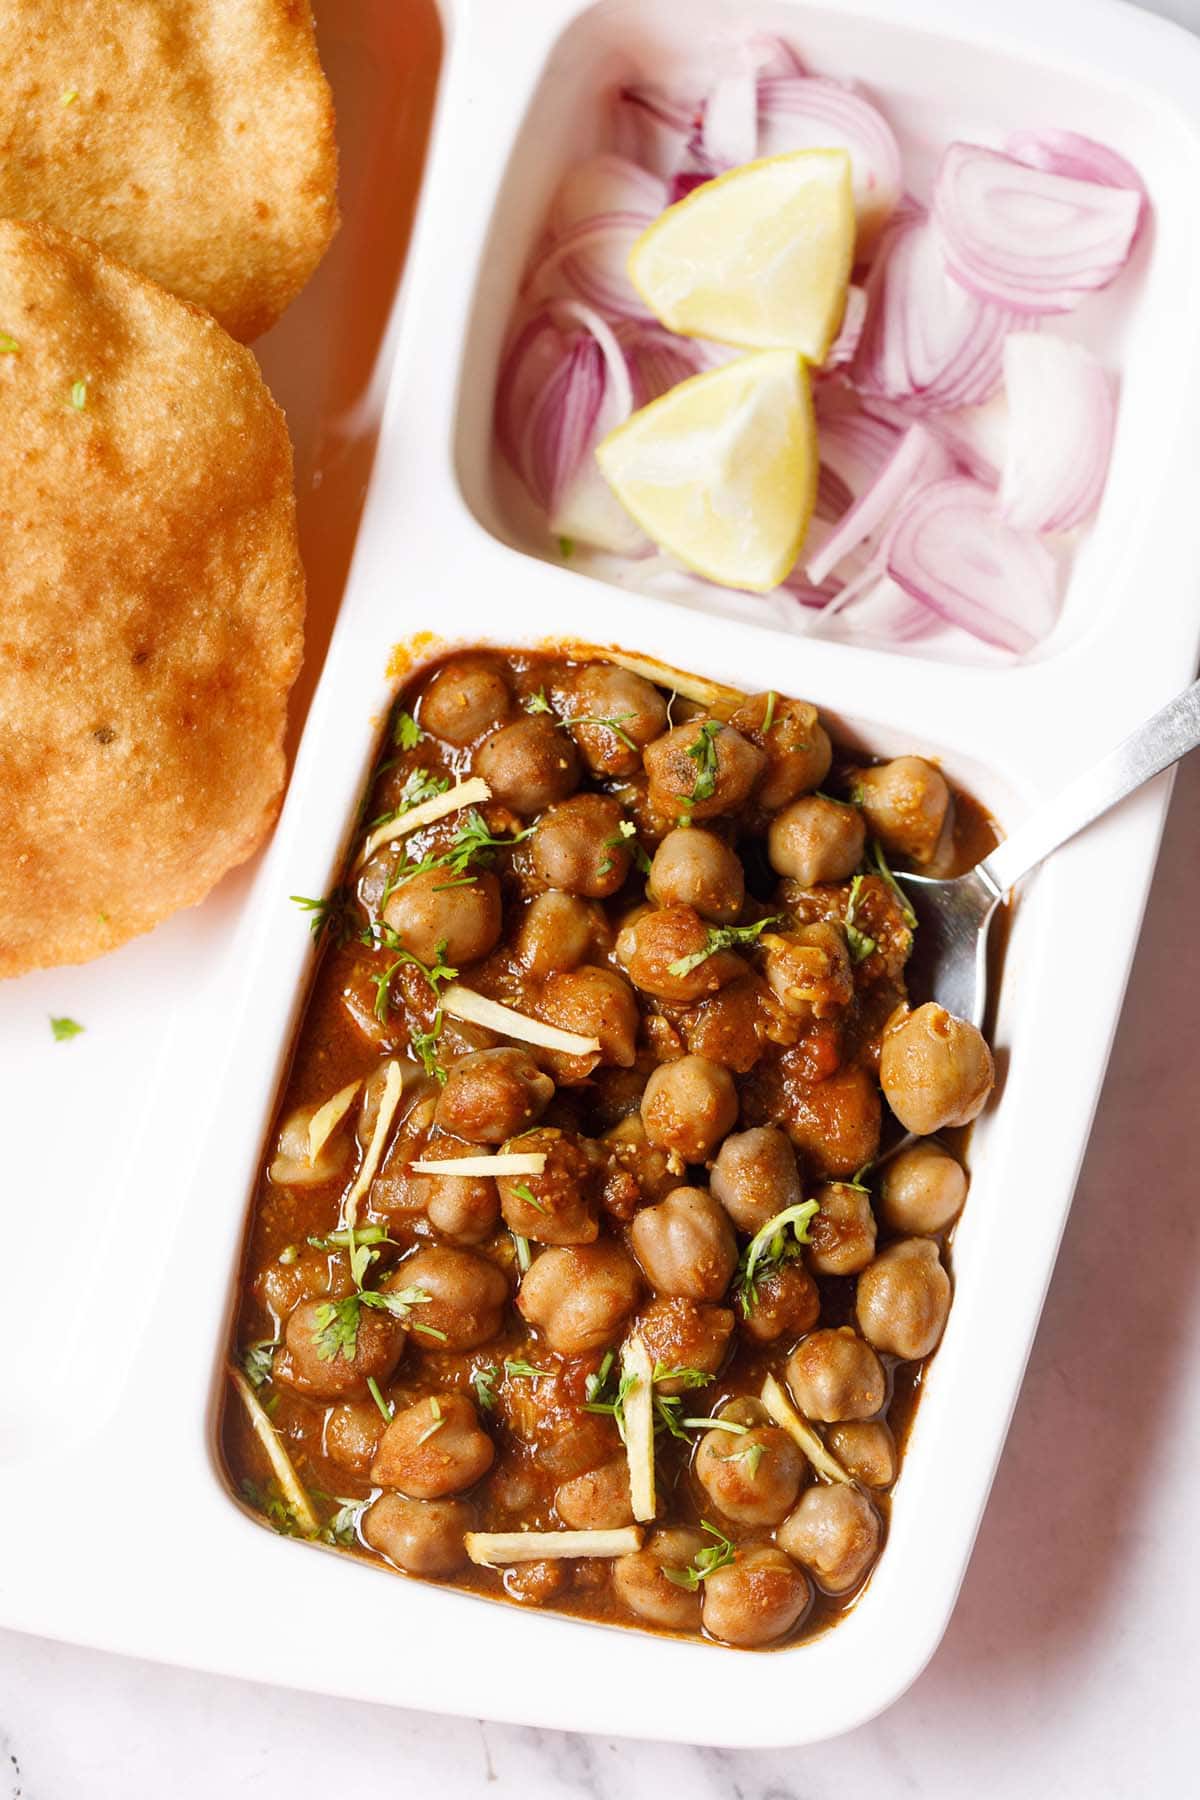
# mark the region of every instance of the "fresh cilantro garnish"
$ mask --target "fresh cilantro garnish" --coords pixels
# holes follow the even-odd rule
[[[303,1537],[309,1534],[301,1528],[276,1481],[272,1480],[260,1485],[247,1477],[241,1481],[239,1491],[246,1504],[266,1520],[282,1536]]]
[[[72,1018],[51,1016],[50,1023],[53,1037],[56,1042],[68,1041],[81,1034],[85,1031],[84,1027]]]
[[[757,1302],[757,1281],[766,1272],[799,1255],[803,1246],[811,1242],[807,1226],[820,1209],[819,1202],[813,1199],[786,1208],[771,1218],[749,1242],[740,1260],[734,1287],[744,1315],[748,1315]]]
[[[543,714],[553,716],[553,710],[543,687],[534,693],[526,696],[522,703],[523,710],[532,715]]]
[[[419,1435],[417,1439],[417,1446],[421,1445],[445,1425],[445,1419],[438,1400],[435,1396],[430,1399],[429,1403],[431,1422]]]
[[[611,1391],[603,1383],[596,1391],[596,1398],[585,1401],[582,1410],[612,1417],[622,1441],[626,1442],[626,1431],[624,1413],[624,1404],[629,1394],[638,1386],[639,1378],[634,1370],[626,1370],[621,1374],[615,1393],[611,1398],[601,1398],[604,1393]]]
[[[707,720],[699,726],[699,734],[685,754],[697,764],[697,772],[689,800],[691,804],[711,798],[715,791],[718,760],[715,740],[723,727],[719,720]]]
[[[699,950],[677,959],[668,965],[668,973],[675,977],[684,977],[716,953],[728,949],[753,945],[767,927],[780,921],[778,914],[747,926],[708,927],[705,945]]]
[[[756,1441],[721,1459],[727,1462],[746,1464],[747,1479],[754,1480],[766,1449],[761,1441]]]
[[[357,1523],[365,1504],[361,1499],[340,1500],[338,1509],[322,1528],[319,1534],[320,1541],[331,1545],[348,1546],[357,1542]]]
[[[306,1241],[311,1247],[324,1251],[356,1248],[361,1245],[372,1245],[392,1242],[384,1226],[376,1224],[366,1224],[352,1228],[339,1229],[324,1235],[309,1235]]]
[[[697,1389],[712,1383],[715,1378],[713,1374],[693,1367],[666,1366],[661,1362],[655,1362],[652,1379],[656,1383],[669,1380],[680,1382],[685,1390]]]
[[[425,735],[411,714],[398,707],[393,716],[391,737],[394,745],[405,751],[413,749],[421,742]]]
[[[778,696],[775,691],[769,691],[761,729],[764,736],[768,734],[773,727]]]
[[[596,1370],[589,1374],[585,1382],[585,1400],[590,1401],[597,1399],[604,1389],[615,1360],[615,1352],[610,1348],[605,1354]]]
[[[443,939],[437,946],[435,963],[428,964],[403,946],[401,941],[391,929],[385,926],[382,931],[390,933],[392,941],[386,946],[396,951],[395,957],[384,972],[372,975],[370,979],[377,989],[373,1011],[376,1018],[382,1023],[386,1023],[391,1007],[391,982],[401,967],[413,966],[421,973],[436,999],[439,992],[439,985],[454,980],[458,973],[457,968],[449,965],[443,960],[447,949],[447,940]]]
[[[381,1415],[385,1421],[390,1423],[395,1411],[394,1404],[385,1400],[375,1377],[370,1375],[367,1380],[368,1390]]]
[[[278,1340],[262,1340],[249,1344],[242,1353],[241,1360],[243,1370],[252,1387],[257,1390],[267,1383],[272,1377],[273,1369],[273,1352],[278,1346]]]
[[[525,1360],[506,1360],[503,1365],[506,1376],[511,1378],[535,1380],[552,1377],[553,1371],[535,1366]]]
[[[875,871],[886,883],[899,903],[903,920],[910,930],[915,930],[918,923],[917,917],[907,896],[887,864],[879,839],[873,839],[867,861],[873,863]]]
[[[310,930],[314,938],[319,940],[324,934],[329,934],[337,945],[344,945],[356,932],[349,912],[354,900],[348,890],[338,887],[327,898],[314,898],[297,895],[288,896],[291,901],[310,915]]]
[[[365,827],[369,833],[402,817],[419,805],[448,791],[450,786],[449,777],[431,772],[424,768],[417,768],[410,771],[402,785],[396,806],[368,822]]]
[[[359,1290],[336,1301],[323,1303],[316,1310],[317,1333],[315,1343],[318,1360],[333,1361],[340,1355],[348,1362],[356,1356],[360,1320],[363,1308],[382,1311],[397,1319],[407,1319],[412,1307],[430,1303],[432,1296],[420,1287],[411,1286],[401,1290]],[[413,1328],[444,1340],[446,1334],[413,1320]]]
[[[855,922],[855,916],[865,876],[861,873],[854,876],[847,902],[844,920],[847,941],[853,960],[857,965],[878,948],[876,940],[860,929]]]
[[[489,1364],[475,1371],[471,1378],[472,1383],[480,1409],[486,1412],[494,1411],[497,1403],[495,1385],[500,1371],[495,1364]]]
[[[536,827],[531,826],[505,837],[494,836],[478,811],[472,807],[460,822],[449,848],[442,852],[430,854],[415,861],[409,861],[405,852],[389,877],[381,901],[381,907],[399,886],[418,875],[444,869],[454,879],[443,884],[447,887],[476,878],[471,871],[491,868],[496,850],[514,846],[530,836]]]
[[[528,1238],[516,1233],[511,1233],[514,1243],[516,1260],[518,1271],[522,1274],[527,1273],[531,1265],[531,1255]]]
[[[734,1543],[709,1521],[701,1521],[701,1529],[714,1539],[714,1543],[701,1549],[690,1564],[681,1568],[663,1568],[663,1576],[674,1584],[690,1591],[696,1591],[700,1584],[719,1569],[735,1561],[736,1551]]]
[[[512,1191],[517,1197],[543,1215],[548,1215],[548,1209],[545,1203],[535,1196],[526,1182],[513,1183]]]
[[[627,748],[636,751],[637,747],[633,740],[622,728],[623,723],[636,715],[632,711],[612,716],[594,715],[572,715],[557,718],[543,688],[526,698],[523,703],[524,711],[533,714],[545,714],[554,718],[557,726],[563,730],[580,725],[592,725],[607,729]]]

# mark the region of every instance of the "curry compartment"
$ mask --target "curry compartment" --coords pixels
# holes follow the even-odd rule
[[[991,1091],[990,1054],[978,1034],[905,987],[916,922],[891,864],[951,875],[984,856],[996,837],[984,811],[919,756],[872,764],[832,740],[812,704],[775,692],[745,695],[619,656],[484,649],[460,652],[414,678],[393,706],[338,887],[308,907],[321,954],[258,1184],[246,1247],[222,1444],[234,1491],[279,1531],[339,1546],[393,1569],[530,1606],[758,1648],[791,1643],[834,1625],[860,1592],[880,1552],[909,1425],[951,1302],[945,1242],[967,1194],[963,1133]],[[918,1114],[927,1136],[898,1149],[900,1124]]]

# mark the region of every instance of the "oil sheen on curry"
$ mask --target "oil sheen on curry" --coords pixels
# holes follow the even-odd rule
[[[893,869],[957,873],[995,841],[982,811],[916,755],[872,765],[832,741],[813,706],[775,691],[748,696],[621,657],[479,650],[429,668],[398,697],[339,889],[311,907],[321,955],[249,1226],[223,1447],[239,1496],[278,1529],[340,1547],[395,1571],[535,1607],[758,1649],[792,1644],[834,1623],[860,1592],[880,1554],[909,1423],[952,1300],[944,1244],[968,1191],[960,1144],[993,1087],[993,1060],[979,1031],[905,989],[916,923]]]

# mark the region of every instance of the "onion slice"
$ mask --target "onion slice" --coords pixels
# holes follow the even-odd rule
[[[1116,151],[1086,136],[1065,130],[1045,129],[1020,131],[1009,136],[1005,145],[1006,153],[1031,167],[1080,180],[1137,192],[1142,198],[1139,226],[1144,219],[1148,201],[1145,185],[1137,169]]]
[[[920,423],[910,426],[875,480],[854,503],[820,550],[806,563],[807,580],[817,587],[848,554],[885,526],[902,501],[922,486],[941,480],[955,471],[953,459],[943,443]]]
[[[467,1532],[463,1540],[468,1556],[473,1563],[485,1567],[564,1558],[615,1558],[635,1552],[641,1548],[643,1534],[638,1526],[606,1530],[522,1531],[507,1533]]]
[[[561,181],[552,204],[550,217],[551,231],[556,238],[566,231],[600,217],[616,215],[643,215],[650,221],[667,206],[667,182],[623,155],[601,153],[572,166]]]
[[[1013,526],[1041,532],[1063,532],[1078,526],[1097,509],[1105,485],[1115,425],[1114,387],[1100,363],[1083,345],[1050,335],[1013,333],[1005,345],[1005,380],[1011,422],[1001,490],[1001,512]]]
[[[867,317],[851,369],[851,380],[862,395],[910,402],[915,413],[984,403],[1001,385],[1004,340],[1008,330],[1019,322],[1017,315],[972,294],[948,275],[938,238],[928,220],[913,219],[890,230],[869,275]]]
[[[1125,265],[1140,221],[1142,194],[1036,168],[1000,152],[960,141],[946,147],[934,185],[933,214],[951,275],[975,296],[1029,315],[1071,311],[1084,294],[1106,287]]]
[[[614,123],[617,146],[623,155],[654,174],[669,181],[682,169],[702,103],[699,97],[675,95],[648,82],[626,85],[618,92],[614,108]]]
[[[585,1056],[597,1054],[601,1047],[598,1038],[586,1036],[552,1026],[484,996],[459,983],[451,983],[442,990],[441,1003],[443,1010],[451,1016],[494,1031],[505,1036],[569,1055]]]
[[[901,155],[895,135],[880,110],[852,88],[831,79],[819,77],[769,76],[758,83],[759,124],[757,153],[760,158],[807,148],[845,147],[849,155],[858,226],[857,260],[864,261],[874,248],[902,194]]]
[[[992,491],[966,477],[939,481],[913,496],[895,520],[888,537],[886,571],[905,591],[943,618],[988,643],[1016,653],[1028,652],[1052,628],[1057,610],[1057,567],[1054,557],[1035,534],[1019,530],[999,515]]]

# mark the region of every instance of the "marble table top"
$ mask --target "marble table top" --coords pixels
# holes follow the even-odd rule
[[[525,1800],[660,1800],[664,1792],[701,1800],[837,1800],[865,1794],[959,1800],[964,1791],[993,1800],[1111,1800],[1197,1792],[1196,1682],[1200,1674],[1200,1561],[1195,1548],[1195,1496],[1200,1479],[1200,1225],[1193,1134],[1200,1081],[1200,938],[1195,931],[1200,811],[1200,758],[1178,778],[1161,862],[1093,1136],[1035,1350],[972,1564],[948,1634],[923,1676],[888,1713],[847,1737],[802,1751],[731,1752],[548,1733],[374,1707],[236,1682],[0,1632],[0,1800],[209,1800],[209,1796],[333,1796],[357,1791],[440,1798],[518,1791]],[[1153,8],[1200,32],[1200,0],[1155,0]],[[1021,1194],[1012,1195],[1013,1229],[1020,1230]]]

